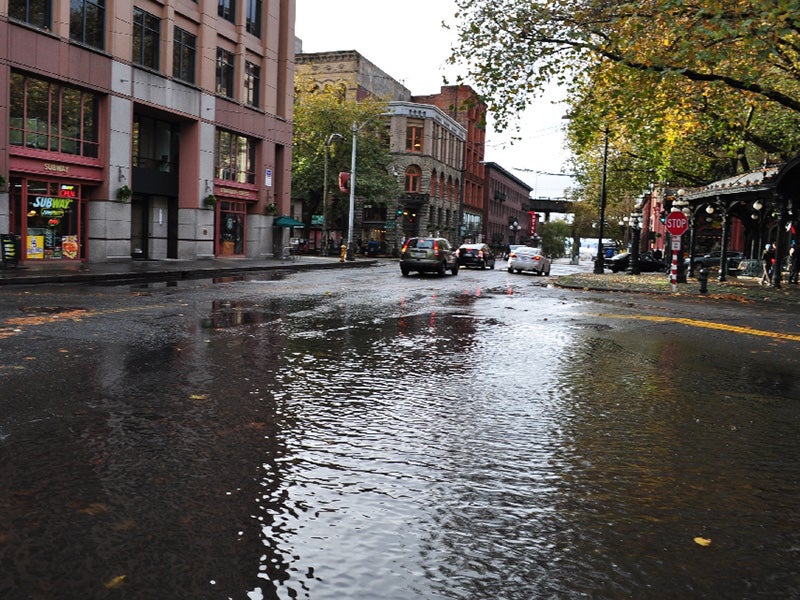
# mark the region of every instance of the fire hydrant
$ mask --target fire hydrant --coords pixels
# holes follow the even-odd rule
[[[708,269],[705,267],[703,267],[699,270],[697,278],[700,284],[700,293],[707,293],[708,289],[707,285],[708,281]]]
[[[340,262],[345,262],[347,248],[345,244],[342,244],[340,248]]]

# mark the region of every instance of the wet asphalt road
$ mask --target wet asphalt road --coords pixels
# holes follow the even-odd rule
[[[135,286],[41,286],[0,290],[0,379],[3,407],[0,423],[0,597],[7,598],[629,598],[774,598],[800,595],[797,554],[800,543],[800,438],[797,434],[800,321],[796,311],[706,299],[583,292],[552,287],[553,278],[576,267],[555,264],[552,278],[464,269],[456,276],[401,277],[396,263],[386,261],[368,269],[269,274]]]

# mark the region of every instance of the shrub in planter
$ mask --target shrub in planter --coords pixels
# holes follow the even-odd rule
[[[116,194],[116,199],[121,202],[125,202],[129,200],[132,196],[132,192],[131,188],[127,185],[123,185],[117,189]]]
[[[203,202],[205,207],[208,208],[213,208],[216,206],[217,200],[216,196],[212,194],[210,194],[204,198]]]

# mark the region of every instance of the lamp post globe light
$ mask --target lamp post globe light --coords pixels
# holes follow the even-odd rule
[[[509,245],[516,245],[517,233],[521,230],[521,226],[516,218],[513,219],[509,226],[510,235],[509,236]]]

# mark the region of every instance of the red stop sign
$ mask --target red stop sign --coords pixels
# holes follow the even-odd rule
[[[689,224],[687,216],[683,212],[675,210],[669,213],[666,219],[665,224],[667,231],[674,236],[679,236],[687,231]]]

